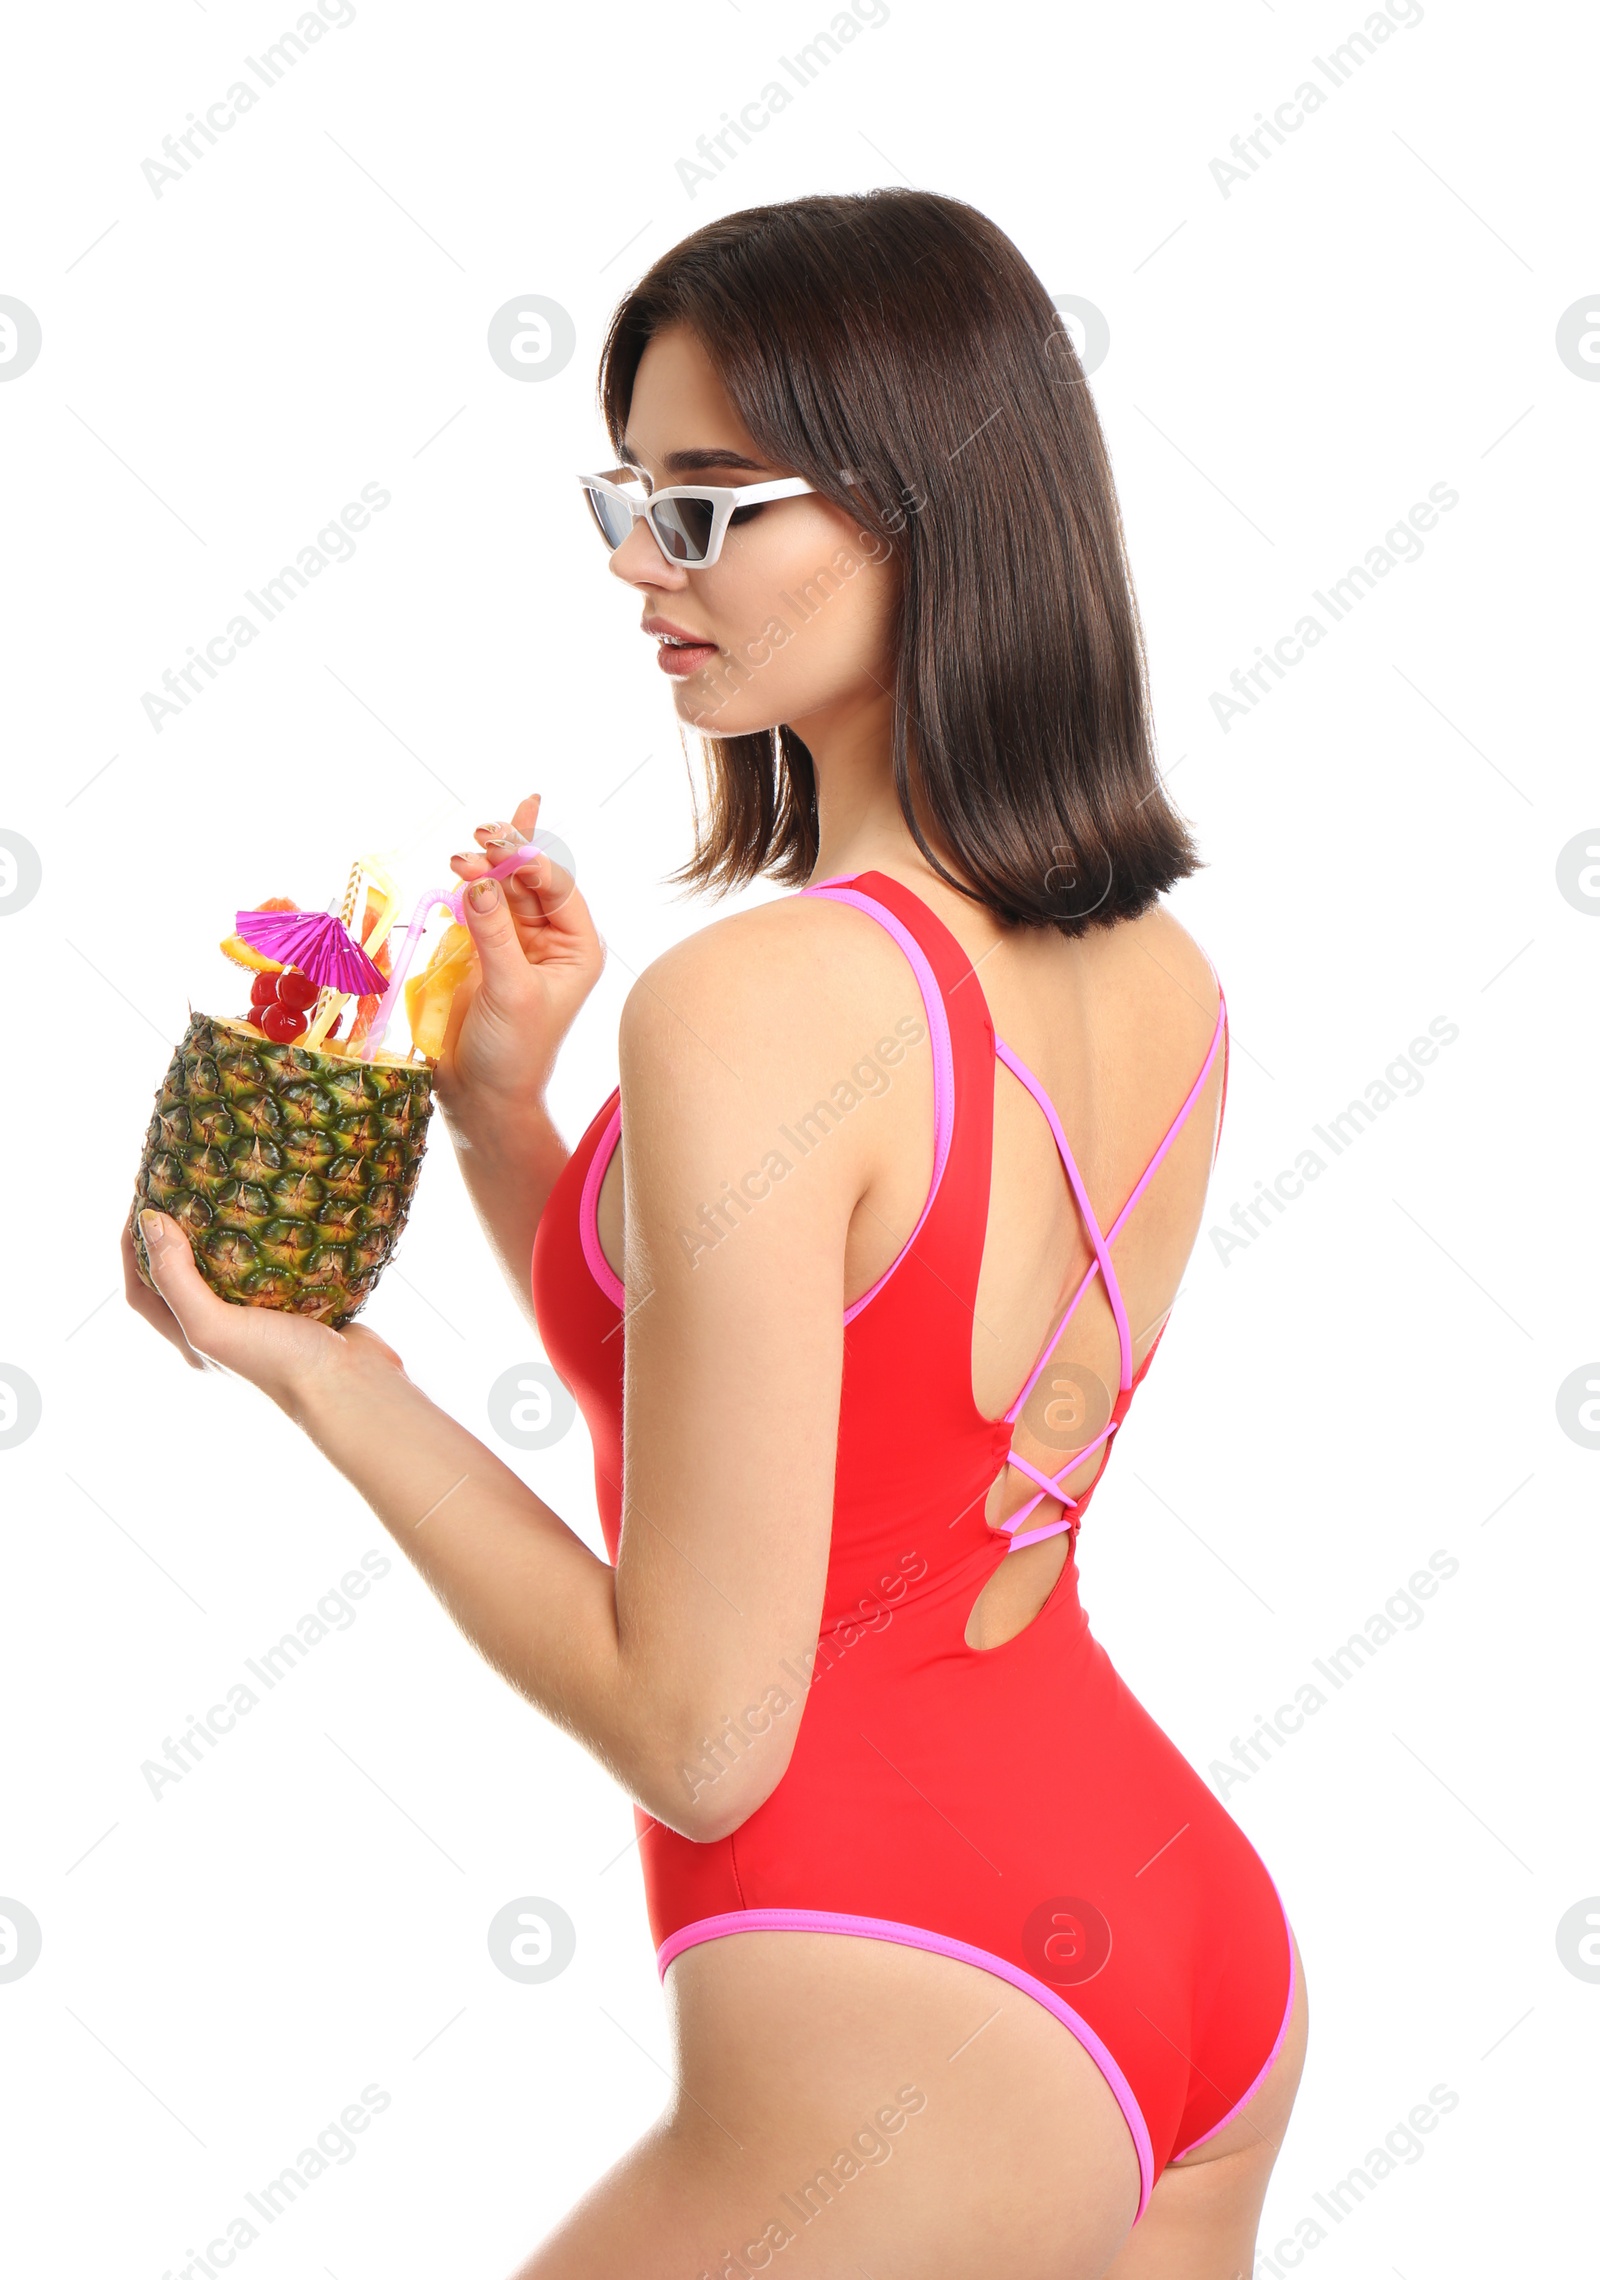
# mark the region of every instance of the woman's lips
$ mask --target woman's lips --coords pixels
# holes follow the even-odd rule
[[[680,678],[687,677],[707,665],[719,653],[715,644],[675,645],[664,638],[659,641],[657,655],[659,668],[670,676]]]

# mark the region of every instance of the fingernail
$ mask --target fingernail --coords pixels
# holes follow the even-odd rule
[[[499,886],[497,881],[489,878],[482,878],[469,887],[469,899],[476,910],[483,912],[493,908],[499,898]]]
[[[140,1230],[148,1248],[157,1246],[164,1240],[165,1228],[161,1215],[150,1209],[142,1209],[139,1215]]]

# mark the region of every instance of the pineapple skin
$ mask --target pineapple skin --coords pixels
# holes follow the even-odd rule
[[[226,1301],[297,1312],[339,1328],[361,1309],[406,1222],[434,1105],[429,1065],[376,1063],[264,1039],[245,1024],[195,1014],[175,1052],[155,1101],[136,1180],[133,1238],[140,1277],[154,1288],[137,1212],[149,1205],[184,1225],[200,1272],[213,1290]]]

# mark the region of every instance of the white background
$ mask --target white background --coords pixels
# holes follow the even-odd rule
[[[190,1374],[123,1306],[115,1250],[150,1101],[187,1007],[237,989],[213,948],[233,909],[276,892],[320,906],[363,850],[391,847],[412,890],[530,788],[574,856],[611,959],[561,1063],[554,1105],[573,1139],[614,1080],[617,1009],[637,970],[711,915],[659,883],[689,849],[689,786],[665,687],[581,512],[572,471],[605,463],[593,373],[607,315],[632,277],[703,219],[768,199],[906,181],[971,200],[1009,231],[1051,292],[1091,300],[1111,329],[1092,387],[1109,437],[1151,651],[1163,763],[1211,866],[1173,899],[1222,972],[1235,1030],[1228,1118],[1207,1227],[1277,1174],[1438,1015],[1460,1035],[1319,1181],[1225,1263],[1207,1235],[1083,1548],[1086,1604],[1123,1676],[1203,1771],[1440,1550],[1460,1564],[1424,1611],[1227,1801],[1275,1873],[1309,1964],[1311,2058],[1260,2236],[1264,2249],[1316,2218],[1318,2279],[1575,2269],[1600,1991],[1562,1964],[1555,1926],[1600,1884],[1592,1757],[1596,1455],[1557,1424],[1556,1388],[1600,1354],[1592,1147],[1596,918],[1557,892],[1559,851],[1595,825],[1592,545],[1599,394],[1557,356],[1557,320],[1595,288],[1592,25],[1575,11],[1432,1],[1227,197],[1210,166],[1364,20],[1359,0],[1048,11],[898,1],[709,186],[689,195],[676,164],[830,18],[793,0],[597,12],[359,4],[201,162],[155,197],[140,167],[296,19],[291,6],[167,0],[152,9],[31,10],[9,24],[0,285],[40,318],[40,359],[0,392],[6,692],[0,824],[39,851],[43,887],[0,923],[7,1050],[0,1359],[41,1389],[39,1429],[0,1455],[5,1781],[0,1887],[43,1926],[39,1963],[0,1989],[9,2260],[32,2274],[173,2274],[371,2082],[389,2107],[240,2263],[254,2276],[502,2274],[661,2110],[668,2048],[625,1799],[480,1663],[356,1497],[249,1387]],[[431,1393],[487,1438],[486,1389],[537,1349],[490,1265],[441,1134],[401,1253],[368,1312]],[[154,1800],[139,1769],[373,1546],[391,1572],[197,1770]],[[158,734],[140,702],[372,481],[393,495],[357,544]],[[1440,481],[1460,502],[1324,643],[1224,732],[1210,700]],[[516,1985],[488,1957],[489,1918],[528,1893],[558,1900],[578,1926],[575,1962],[547,1986]],[[577,353],[538,385],[511,380],[485,351],[492,313],[531,292],[571,312]],[[1316,2203],[1439,2083],[1460,2103],[1340,2224]],[[510,1461],[597,1544],[582,1423],[551,1451]]]

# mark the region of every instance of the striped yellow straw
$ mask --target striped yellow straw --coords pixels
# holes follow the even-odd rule
[[[325,986],[319,993],[305,1039],[306,1045],[312,1048],[320,1046],[348,994]],[[353,923],[362,880],[362,865],[359,859],[352,865],[339,916],[341,924],[348,930]]]

